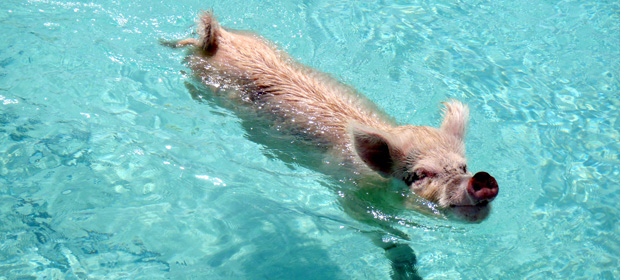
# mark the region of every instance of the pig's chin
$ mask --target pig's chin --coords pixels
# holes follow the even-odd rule
[[[481,222],[488,217],[491,208],[491,204],[485,201],[485,202],[475,205],[454,205],[450,206],[446,209],[449,215],[454,217],[460,220],[468,222],[477,223]]]

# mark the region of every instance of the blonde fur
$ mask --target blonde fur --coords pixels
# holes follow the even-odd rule
[[[223,89],[234,89],[232,97],[248,102],[289,126],[320,142],[328,143],[336,156],[355,165],[361,173],[374,171],[386,177],[392,177],[410,183],[410,188],[419,195],[444,207],[455,205],[468,205],[473,203],[462,186],[473,176],[466,169],[465,149],[463,142],[469,112],[467,106],[455,100],[444,103],[444,119],[439,129],[425,126],[397,126],[393,120],[351,88],[322,73],[298,63],[264,39],[253,34],[223,29],[211,12],[202,13],[197,23],[200,39],[185,39],[170,45],[178,47],[194,45],[194,53],[188,57],[189,65],[205,84]]]

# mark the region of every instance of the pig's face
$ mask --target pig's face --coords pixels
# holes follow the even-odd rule
[[[455,100],[445,104],[444,119],[440,128],[413,126],[405,126],[393,128],[389,131],[383,131],[361,126],[354,126],[352,130],[354,148],[362,161],[369,167],[385,177],[392,177],[403,181],[418,195],[437,204],[458,218],[474,222],[481,221],[487,217],[490,211],[490,203],[496,196],[498,192],[498,185],[494,178],[484,171],[472,175],[467,169],[463,139],[468,118],[468,108]]]
[[[473,222],[478,222],[484,220],[490,212],[490,203],[498,193],[498,185],[494,178],[485,172],[479,172],[474,175],[468,172],[465,159],[462,155],[448,152],[442,156],[438,154],[424,155],[416,155],[419,160],[413,162],[407,169],[404,180],[415,193],[428,200],[435,202],[450,214],[460,219]]]

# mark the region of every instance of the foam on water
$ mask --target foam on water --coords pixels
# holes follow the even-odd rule
[[[392,267],[385,254],[368,236],[375,231],[412,247],[417,255],[419,275],[427,279],[506,279],[619,278],[620,228],[617,223],[620,179],[620,19],[620,4],[613,1],[588,2],[472,1],[395,2],[341,1],[287,2],[251,1],[117,2],[15,1],[0,2],[0,122],[0,279],[47,278],[350,279],[389,279]],[[302,62],[332,74],[355,87],[402,123],[421,125],[439,125],[439,103],[453,97],[469,104],[472,113],[467,142],[471,171],[485,170],[497,177],[501,190],[488,221],[472,225],[445,220],[442,216],[403,211],[395,204],[407,193],[391,185],[384,190],[356,190],[322,172],[311,170],[298,163],[297,154],[258,140],[235,112],[210,102],[198,102],[189,96],[194,82],[183,64],[184,52],[161,47],[157,39],[178,39],[192,36],[192,23],[200,10],[212,7],[225,27],[259,31]],[[410,241],[400,239],[398,231],[410,236]],[[386,226],[396,230],[386,234]]]

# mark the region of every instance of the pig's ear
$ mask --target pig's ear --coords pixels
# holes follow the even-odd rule
[[[464,139],[467,124],[469,120],[469,110],[467,106],[458,101],[454,100],[452,100],[443,103],[445,107],[443,110],[443,121],[440,128],[443,132],[453,135],[460,139]]]
[[[367,165],[373,170],[385,177],[389,177],[394,172],[394,164],[402,158],[402,152],[390,142],[390,137],[386,133],[372,128],[359,125],[352,125],[351,130],[353,141],[353,145],[356,153],[363,161]]]

